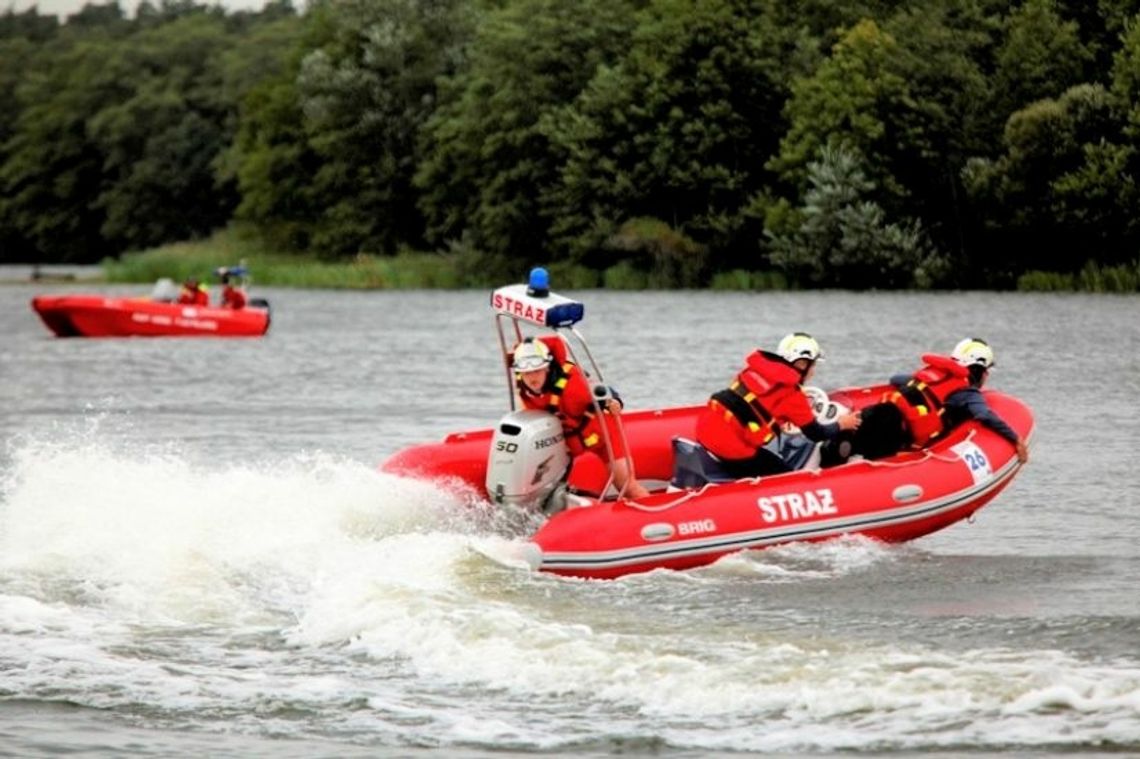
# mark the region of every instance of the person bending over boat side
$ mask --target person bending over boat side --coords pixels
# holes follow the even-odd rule
[[[712,395],[697,421],[696,441],[717,458],[725,473],[737,479],[790,471],[788,466],[776,453],[764,447],[780,437],[782,424],[796,425],[808,439],[815,442],[835,441],[842,431],[858,429],[860,422],[859,414],[848,413],[831,423],[817,422],[803,386],[814,373],[816,363],[822,358],[818,342],[807,333],[797,332],[785,336],[779,343],[775,353],[757,349],[746,358],[746,364],[729,387]]]
[[[924,366],[912,375],[900,374],[890,377],[890,383],[896,388],[885,395],[882,402],[863,410],[864,423],[853,439],[853,451],[870,460],[893,455],[904,448],[921,449],[964,422],[973,419],[989,427],[1014,445],[1020,463],[1028,462],[1028,447],[1014,430],[989,407],[981,389],[994,365],[994,351],[985,341],[977,338],[967,338],[960,341],[949,356],[926,354],[921,356]]]
[[[522,404],[529,409],[547,411],[558,417],[562,424],[566,442],[571,456],[575,457],[592,450],[605,461],[607,454],[598,417],[595,413],[591,388],[581,368],[563,356],[556,359],[548,342],[541,338],[527,338],[514,349],[512,360],[517,387]],[[616,395],[603,405],[603,415],[613,457],[614,482],[627,498],[638,498],[648,495],[648,491],[632,476],[622,440],[613,417],[620,413],[621,401]],[[555,347],[562,347],[559,338],[551,338],[560,342]]]
[[[238,286],[234,286],[231,281],[231,277],[227,274],[222,277],[223,288],[221,302],[222,307],[236,310],[244,308],[247,302],[247,298],[243,290]]]
[[[188,278],[183,283],[177,301],[178,304],[200,306],[207,306],[209,303],[209,297],[208,290],[205,285],[200,285],[196,278]]]

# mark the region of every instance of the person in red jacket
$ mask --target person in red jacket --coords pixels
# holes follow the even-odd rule
[[[890,382],[894,389],[885,395],[882,402],[863,411],[865,423],[853,440],[853,451],[871,460],[892,455],[905,448],[921,449],[967,420],[975,419],[994,430],[1012,444],[1021,463],[1028,461],[1027,445],[1008,424],[990,408],[980,390],[994,365],[994,351],[985,341],[977,338],[965,338],[956,345],[950,355],[922,354],[923,366],[912,375],[901,374],[890,377]]]
[[[725,473],[736,478],[752,477],[788,471],[788,465],[768,446],[781,435],[782,424],[796,425],[810,441],[820,442],[835,440],[841,431],[857,429],[860,422],[858,414],[845,414],[834,422],[824,424],[817,421],[803,387],[813,374],[821,353],[818,342],[807,333],[798,332],[784,336],[775,352],[757,350],[747,357],[746,364],[729,387],[712,395],[697,421],[696,437],[699,444],[718,459],[718,464]]]
[[[178,304],[199,306],[207,306],[209,303],[209,296],[207,288],[203,285],[200,285],[197,279],[193,278],[188,278],[183,283],[177,301]]]
[[[225,308],[238,309],[244,308],[247,302],[247,298],[243,290],[238,286],[234,286],[229,275],[223,275],[222,281],[223,287],[221,306]]]
[[[571,455],[575,457],[592,450],[604,460],[609,460],[600,422],[604,421],[611,451],[615,486],[624,492],[625,497],[635,499],[649,494],[631,473],[622,438],[614,418],[621,412],[621,402],[615,398],[609,398],[602,407],[600,419],[595,410],[591,387],[580,367],[564,358],[557,358],[551,350],[550,343],[542,338],[527,338],[514,349],[512,360],[520,401],[528,409],[548,411],[558,417],[562,424],[566,442]]]

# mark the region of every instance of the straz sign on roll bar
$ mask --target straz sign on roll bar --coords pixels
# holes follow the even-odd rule
[[[499,314],[540,326],[552,327],[573,325],[582,319],[584,312],[583,304],[553,293],[542,297],[528,295],[526,285],[513,285],[496,289],[491,296],[491,306]]]

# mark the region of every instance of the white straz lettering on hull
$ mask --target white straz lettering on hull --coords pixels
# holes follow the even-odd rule
[[[824,488],[796,493],[790,493],[758,498],[757,502],[763,520],[768,523],[839,514],[830,489]]]

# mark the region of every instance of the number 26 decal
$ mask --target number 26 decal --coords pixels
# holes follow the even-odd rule
[[[978,446],[971,442],[965,441],[952,447],[951,450],[959,456],[966,465],[975,483],[979,483],[991,478],[993,474],[992,468],[987,456]]]

